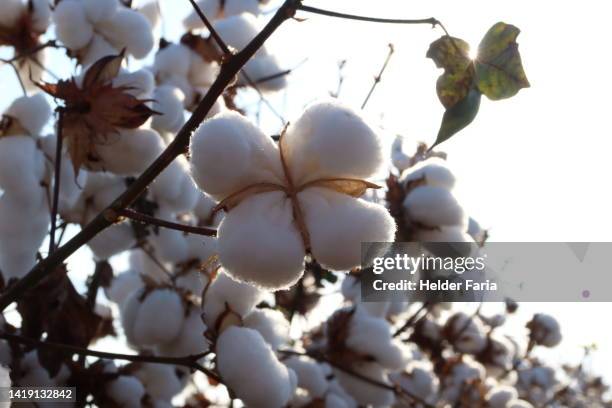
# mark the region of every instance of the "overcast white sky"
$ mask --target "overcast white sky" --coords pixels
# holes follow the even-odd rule
[[[612,60],[610,51],[608,21],[611,9],[609,2],[593,0],[579,2],[457,0],[433,0],[422,2],[387,0],[305,0],[305,4],[351,13],[394,18],[420,18],[433,16],[441,20],[452,35],[465,39],[475,48],[489,27],[499,21],[515,24],[523,31],[518,39],[526,73],[533,87],[506,101],[493,102],[483,99],[479,115],[472,125],[442,146],[459,181],[457,194],[468,211],[491,231],[491,239],[497,241],[612,241],[612,197],[609,193],[612,162],[609,156],[612,145],[609,128],[611,84],[608,78]],[[435,82],[439,73],[432,61],[425,58],[428,45],[442,34],[428,26],[399,26],[347,21],[300,13],[307,21],[286,23],[273,37],[270,44],[289,68],[309,58],[291,77],[290,91],[270,97],[287,119],[295,118],[304,105],[334,89],[337,82],[337,62],[346,58],[345,81],[340,99],[358,109],[385,57],[389,41],[395,45],[396,53],[365,112],[392,134],[403,134],[410,140],[432,142],[435,137],[443,110],[435,94]],[[612,379],[612,369],[603,362],[612,360],[612,346],[609,341],[609,314],[612,304],[590,305],[555,305],[533,304],[525,307],[534,311],[547,310],[561,316],[567,341],[562,350],[564,355],[575,359],[580,353],[579,346],[596,341],[601,346],[593,365]],[[169,40],[176,40],[180,34],[180,19],[189,12],[188,0],[161,0],[165,30]],[[19,92],[8,68],[0,67],[0,110]],[[263,113],[262,126],[271,133],[280,125],[272,115]],[[68,73],[71,67],[63,65],[57,68],[58,73]],[[280,2],[271,0],[270,9]]]

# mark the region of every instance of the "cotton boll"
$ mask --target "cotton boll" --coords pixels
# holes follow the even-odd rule
[[[218,0],[198,0],[197,4],[201,11],[211,20],[217,18],[221,13],[220,6],[221,2]],[[201,19],[198,14],[194,11],[189,14],[183,21],[183,26],[188,30],[193,30],[198,29],[203,27],[203,23]]]
[[[472,382],[484,379],[485,373],[484,367],[479,363],[470,358],[464,358],[459,362],[455,363],[449,370],[448,374],[442,379],[441,394],[442,399],[451,403],[456,401],[463,395],[467,393],[465,387]]]
[[[104,293],[108,299],[120,305],[131,293],[139,290],[143,286],[143,282],[139,274],[133,270],[129,270],[119,274],[113,278],[109,287],[104,287]]]
[[[120,48],[125,47],[128,53],[139,59],[146,57],[148,53],[152,50],[154,43],[152,28],[148,20],[142,15],[134,10],[126,8],[120,8],[110,20],[104,21],[97,25],[97,29],[108,39],[110,43]]]
[[[192,57],[192,53],[189,48],[181,44],[169,44],[157,52],[154,59],[153,69],[159,79],[164,80],[166,76],[175,75],[181,77],[187,77],[189,70]]]
[[[224,40],[226,44],[238,50],[243,49],[259,32],[257,20],[252,14],[239,14],[241,15],[230,16],[221,20],[214,22],[213,25],[220,37]],[[263,46],[256,55],[262,55],[266,53]]]
[[[422,242],[451,242],[470,243],[474,243],[474,247],[476,246],[471,236],[466,233],[463,227],[442,227],[439,229],[432,230],[424,229],[420,229],[415,232],[415,239]]]
[[[108,20],[112,19],[115,15],[119,6],[118,0],[81,0],[88,20],[95,24],[101,21]]]
[[[448,340],[458,352],[465,353],[477,354],[485,348],[487,341],[485,330],[481,321],[462,312],[458,312],[447,321],[444,328],[444,332]]]
[[[85,47],[91,40],[94,32],[92,24],[87,19],[83,3],[78,1],[61,1],[55,8],[53,14],[53,19],[55,23],[57,37],[64,45],[70,49],[77,50]]]
[[[216,206],[217,202],[211,198],[208,194],[202,193],[199,197],[198,201],[193,211],[195,217],[202,221],[209,219],[215,206]]]
[[[143,69],[132,72],[123,71],[112,80],[112,84],[114,88],[125,87],[125,92],[141,99],[150,99],[153,95],[153,91],[155,87],[155,79],[153,75],[149,70]]]
[[[249,13],[255,15],[259,14],[260,10],[260,0],[226,0],[223,11],[224,15],[227,16],[237,15],[243,13]]]
[[[153,183],[150,188],[153,195],[157,200],[166,209],[173,212],[180,213],[189,211],[195,207],[200,194],[193,183],[189,174],[189,165],[184,157],[179,157],[168,166]]]
[[[452,194],[448,190],[444,188],[432,186],[420,186],[411,191],[405,199],[403,203],[407,219],[412,222],[416,222],[424,225],[428,227],[445,226],[461,226],[465,225],[467,220],[463,209]]]
[[[51,109],[45,97],[41,92],[30,97],[26,96],[16,99],[4,114],[17,119],[24,128],[28,131],[29,135],[36,136],[40,135],[42,129],[49,120],[51,113]]]
[[[97,145],[96,149],[102,159],[100,163],[92,163],[92,167],[96,170],[105,170],[120,175],[126,176],[139,174],[145,170],[159,155],[163,151],[164,145],[163,141],[157,132],[149,129],[121,129],[119,140],[111,140],[106,144]]]
[[[3,0],[0,4],[0,26],[9,27],[13,27],[17,22],[24,12],[24,6],[22,0]]]
[[[325,408],[350,408],[350,407],[345,400],[344,400],[339,396],[335,394],[329,393],[325,398]]]
[[[187,245],[184,239],[184,232],[166,228],[160,228],[157,232],[149,236],[148,239],[154,249],[156,257],[161,261],[167,263],[177,263],[185,261],[187,257]],[[167,219],[167,217],[160,217],[163,219]]]
[[[122,223],[124,224],[113,225],[101,232],[88,242],[88,245],[98,260],[105,260],[130,248],[136,244],[136,240],[131,226],[127,223]]]
[[[527,325],[527,327],[530,331],[530,340],[536,344],[548,347],[555,347],[561,342],[562,336],[559,323],[555,318],[549,315],[541,313],[537,313]]]
[[[153,106],[153,110],[162,114],[160,115],[154,115],[152,123],[152,127],[160,131],[174,132],[178,131],[184,122],[184,105],[185,96],[178,88],[170,86],[161,86],[156,88],[153,97],[154,101]]]
[[[247,315],[244,321],[244,326],[258,331],[269,345],[275,350],[286,344],[289,340],[289,323],[282,312],[271,309],[256,309]]]
[[[206,352],[209,348],[209,344],[205,338],[203,333],[208,329],[202,320],[200,310],[192,305],[188,310],[183,324],[179,333],[172,341],[159,345],[158,348],[159,354],[163,356],[177,356],[196,355]]]
[[[394,140],[392,144],[391,151],[391,159],[393,166],[397,168],[401,172],[408,168],[412,165],[412,161],[410,156],[406,154],[403,148],[405,138],[398,135]]]
[[[403,373],[395,374],[391,376],[392,380],[398,384],[411,395],[415,395],[424,401],[431,401],[432,399],[438,392],[439,382],[430,364],[425,362],[417,361],[412,361]]]
[[[208,282],[208,278],[197,269],[195,268],[187,272],[182,274],[175,279],[175,283],[176,287],[184,290],[193,294],[197,296],[201,295],[201,294],[205,287]]]
[[[420,162],[410,169],[411,170],[402,176],[402,182],[406,184],[412,182],[419,180],[423,180],[427,185],[431,186],[444,188],[450,190],[454,187],[456,179],[452,172],[447,168],[446,161],[436,157],[433,157]]]
[[[359,280],[353,275],[348,274],[343,278],[341,285],[341,292],[345,299],[350,301],[354,303],[359,303],[361,300],[361,287],[359,284]]]
[[[324,188],[308,188],[297,195],[302,207],[306,224],[310,237],[312,253],[315,259],[325,267],[334,270],[345,271],[361,265],[361,243],[366,242],[394,242],[395,228],[395,222],[386,209],[380,205],[353,198]]]
[[[120,51],[112,45],[102,36],[94,32],[92,39],[86,47],[80,50],[77,54],[80,62],[82,66],[90,66],[102,58],[111,55],[118,55]]]
[[[285,152],[293,177],[294,182],[299,185],[309,181],[321,178],[354,178],[363,179],[371,177],[378,169],[383,162],[383,156],[380,139],[358,114],[350,109],[335,102],[326,102],[312,105],[307,108],[298,120],[290,124],[284,137]]]
[[[198,259],[204,261],[208,260],[209,258],[217,253],[217,239],[213,237],[202,236],[194,234],[190,234],[185,237],[188,248],[188,258],[193,259]]]
[[[156,28],[158,25],[161,18],[159,7],[159,4],[155,1],[149,1],[144,4],[140,5],[136,10],[145,17],[149,22],[152,28]]]
[[[475,219],[470,217],[469,220],[467,233],[473,238],[475,242],[480,243],[484,241],[487,233],[487,231],[480,226],[480,225]]]
[[[217,276],[208,289],[203,300],[203,307],[205,323],[211,328],[215,328],[218,319],[225,311],[227,306],[234,313],[241,317],[246,316],[261,300],[263,292],[251,285],[244,283],[238,282],[229,277],[223,270],[220,270]]]
[[[43,33],[46,31],[50,24],[51,16],[51,9],[48,0],[32,0],[32,11],[31,15],[32,21],[32,27],[36,32]]]
[[[214,62],[208,62],[203,59],[199,55],[192,51],[190,51],[191,62],[189,68],[188,76],[189,82],[193,84],[194,87],[204,87],[208,88],[214,81],[219,71],[219,65]]]
[[[317,362],[307,357],[301,356],[293,356],[283,361],[284,363],[296,373],[298,380],[298,386],[308,391],[309,395],[314,398],[321,398],[328,389],[328,384],[325,373]]]
[[[349,395],[355,399],[359,404],[363,405],[382,406],[380,407],[390,406],[394,403],[395,399],[393,391],[371,384],[341,370],[335,369],[334,373],[339,382]],[[389,384],[385,370],[379,365],[375,363],[360,362],[352,365],[352,370],[357,372],[361,375],[378,382]]]
[[[192,174],[198,186],[219,201],[249,185],[260,182],[282,183],[284,179],[277,149],[272,140],[246,118],[235,112],[226,112],[206,121],[196,130],[191,141]]]
[[[282,73],[283,69],[275,55],[263,55],[252,59],[245,65],[244,71],[251,80],[255,82],[260,90],[267,91],[279,91],[287,86],[287,75],[280,75],[270,79],[269,78]],[[249,83],[246,79],[242,82]]]
[[[292,371],[278,361],[272,350],[257,331],[247,328],[233,326],[225,330],[219,337],[217,343],[217,368],[225,384],[234,391],[237,397],[243,401],[246,406],[278,408],[284,407],[290,399],[295,389],[292,377]]]
[[[124,407],[137,408],[142,406],[142,401],[145,396],[146,391],[142,383],[137,378],[130,376],[121,375],[117,378],[107,383],[105,387],[107,395],[119,406]]]
[[[131,343],[137,345],[153,345],[166,343],[172,341],[179,333],[183,323],[184,310],[181,299],[175,291],[168,289],[157,289],[145,295],[144,299],[140,299],[143,295],[142,291],[133,292],[126,300],[121,309],[121,318],[126,336]]]
[[[507,405],[509,402],[518,398],[518,393],[514,387],[506,386],[497,386],[491,389],[487,394],[485,398],[490,408],[507,408]]]
[[[304,245],[301,237],[294,225],[292,207],[290,202],[282,192],[270,192],[251,196],[234,208],[225,217],[218,228],[218,245],[220,261],[230,275],[236,279],[265,289],[276,290],[290,287],[301,277],[304,269]]]
[[[145,363],[138,371],[134,372],[134,376],[139,379],[144,386],[148,394],[155,399],[160,399],[166,401],[170,401],[174,396],[180,392],[183,387],[182,384],[177,375],[175,366],[163,364],[155,364]]]
[[[8,192],[16,198],[23,197],[26,202],[32,199],[32,195],[36,195],[41,189],[40,183],[44,175],[44,157],[36,145],[36,139],[25,136],[7,136],[0,138],[0,188]]]
[[[139,273],[151,278],[156,282],[167,282],[168,276],[165,270],[170,266],[166,265],[160,265],[154,261],[152,257],[146,252],[140,249],[134,249],[129,252],[129,257],[128,261],[131,268]]]

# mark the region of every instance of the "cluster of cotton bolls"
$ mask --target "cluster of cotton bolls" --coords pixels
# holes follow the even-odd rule
[[[125,49],[127,53],[139,59],[147,56],[154,46],[153,28],[152,23],[146,16],[151,14],[141,13],[126,6],[120,0],[62,0],[54,9],[52,17],[55,24],[57,38],[76,56],[82,65],[87,66],[105,56],[118,54],[121,50]]]
[[[36,255],[48,231],[50,218],[49,191],[46,187],[51,187],[49,162],[42,147],[42,142],[45,138],[41,137],[42,131],[51,114],[49,105],[41,94],[30,97],[22,97],[15,100],[3,114],[0,132],[0,243],[0,269],[5,282],[15,278],[20,278],[30,270],[36,261]]]
[[[13,46],[15,57],[23,56],[17,60],[18,74],[27,90],[34,89],[34,82],[39,81],[42,75],[46,57],[46,48],[33,52],[40,45],[39,37],[46,32],[50,24],[51,10],[49,2],[45,0],[3,0],[0,4],[0,31],[2,35],[0,41],[0,46],[5,45]],[[32,81],[24,80],[31,77]]]
[[[257,16],[261,13],[262,9],[270,0],[198,0],[196,3],[202,12],[211,20],[215,20],[242,14],[246,13]],[[203,28],[204,24],[197,13],[193,11],[185,18],[184,23],[185,27],[191,30]]]

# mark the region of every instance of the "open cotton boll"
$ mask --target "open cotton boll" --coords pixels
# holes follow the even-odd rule
[[[405,199],[403,203],[407,219],[412,222],[416,222],[424,225],[428,227],[445,226],[462,226],[466,224],[467,219],[463,209],[454,196],[446,188],[431,186],[420,186],[411,191]]]
[[[276,290],[290,287],[301,277],[304,269],[304,259],[305,251],[302,239],[294,225],[292,207],[290,202],[282,192],[270,192],[251,196],[227,213],[218,230],[218,244],[220,261],[230,275],[236,279],[265,289]]]
[[[200,310],[192,305],[187,312],[184,322],[178,335],[171,341],[158,346],[159,354],[163,356],[177,356],[196,355],[206,352],[209,348],[209,344],[204,336],[204,332],[208,329],[202,320]]]
[[[144,171],[157,157],[164,150],[164,144],[163,140],[158,133],[150,129],[120,129],[118,138],[112,138],[105,144],[101,144],[96,146],[97,151],[102,160],[98,163],[92,163],[91,166],[96,170],[105,170],[120,175],[137,175]]]
[[[235,281],[226,274],[224,270],[220,270],[216,278],[207,290],[203,303],[203,310],[205,323],[210,327],[214,328],[218,318],[226,309],[226,305],[233,312],[242,317],[246,316],[261,300],[264,292],[253,286],[245,283]]]
[[[473,238],[465,232],[463,227],[440,227],[442,228],[433,230],[424,229],[420,229],[415,232],[415,237],[418,241],[425,242],[466,242],[464,243],[474,242]]]
[[[341,285],[341,291],[346,300],[348,300],[354,303],[359,303],[361,300],[361,287],[358,279],[354,275],[348,274],[343,278]]]
[[[285,344],[289,341],[289,334],[290,326],[288,321],[282,312],[272,309],[255,309],[244,318],[244,326],[258,331],[269,345],[275,350]]]
[[[164,364],[156,364],[146,363],[138,370],[133,373],[134,376],[139,379],[144,386],[148,395],[149,395],[155,399],[159,399],[169,401],[182,390],[182,384],[177,375],[175,366]]]
[[[225,384],[235,392],[237,398],[241,399],[246,406],[278,408],[284,407],[292,397],[295,387],[292,377],[292,371],[278,361],[271,348],[257,331],[247,328],[232,326],[227,329],[218,337],[216,350],[217,354],[217,368]]]
[[[454,187],[456,179],[452,172],[448,168],[445,160],[435,157],[433,157],[418,163],[402,176],[402,182],[406,184],[410,182],[424,179],[426,185],[444,188],[450,190]]]
[[[101,21],[108,20],[114,17],[117,11],[119,4],[117,0],[81,0],[88,20],[95,24]]]
[[[9,27],[13,27],[25,11],[24,5],[22,0],[2,0],[0,3],[0,26]]]
[[[485,399],[487,403],[490,408],[507,408],[507,405],[509,402],[518,398],[518,392],[514,387],[502,385],[500,385],[493,388],[486,394]]]
[[[198,6],[205,16],[211,20],[217,18],[220,14],[221,0],[198,0],[197,3]],[[188,30],[193,30],[205,27],[201,19],[198,14],[193,10],[183,21],[184,27]]]
[[[351,408],[351,406],[347,404],[347,402],[339,396],[333,393],[329,393],[325,398],[325,408]]]
[[[184,310],[182,302],[179,296],[175,291],[168,289],[159,289],[149,292],[141,302],[142,290],[134,292],[127,298],[121,309],[121,319],[126,336],[131,343],[137,345],[153,345],[166,343],[172,341],[179,333],[183,323]]]
[[[107,298],[120,305],[132,293],[142,288],[143,282],[139,274],[133,270],[129,270],[116,275],[112,280],[110,286],[104,288],[104,292]]]
[[[119,54],[119,50],[108,42],[104,37],[94,32],[92,39],[86,47],[80,50],[77,54],[81,65],[85,67],[91,65],[106,56]]]
[[[421,361],[411,361],[403,373],[396,373],[390,376],[393,381],[398,384],[411,395],[415,395],[424,401],[429,401],[438,393],[439,382],[437,377],[432,368],[430,363]]]
[[[137,7],[137,11],[141,14],[148,20],[150,24],[153,29],[157,28],[161,18],[159,6],[156,1],[149,1]]]
[[[105,387],[106,393],[118,406],[124,407],[137,408],[142,407],[142,401],[146,394],[145,386],[136,378],[132,376],[122,375],[107,383]]]
[[[66,47],[73,50],[77,50],[85,47],[90,41],[94,33],[93,26],[87,19],[83,3],[79,1],[63,1],[56,5],[53,14],[53,20],[55,24],[57,37]]]
[[[156,88],[153,95],[154,100],[152,109],[162,114],[160,115],[154,115],[152,122],[152,127],[160,131],[174,132],[178,131],[184,122],[184,105],[185,96],[179,88],[171,86],[163,85]]]
[[[284,71],[275,55],[261,55],[248,61],[244,68],[244,71],[249,78],[256,83],[260,90],[269,91],[277,91],[286,87],[287,83],[287,75],[277,75],[282,73]],[[245,77],[241,82],[248,83],[248,81]],[[276,75],[278,76],[271,78]]]
[[[342,271],[349,270],[360,265],[361,261],[361,242],[394,242],[395,228],[395,222],[386,209],[379,205],[322,188],[308,188],[297,195],[302,207],[307,228],[310,235],[312,253],[315,259],[325,267],[333,270]]]
[[[527,325],[527,327],[530,331],[530,340],[536,344],[548,347],[554,347],[560,343],[562,339],[562,336],[560,326],[557,320],[553,317],[549,315],[540,313],[534,315],[531,321]]]
[[[29,198],[39,190],[41,190],[40,183],[44,176],[44,158],[42,152],[36,147],[36,139],[25,136],[8,136],[0,138],[0,189],[5,190],[5,194],[9,194],[25,198]]]
[[[145,17],[136,11],[128,8],[120,8],[112,18],[101,22],[97,26],[97,30],[101,33],[108,39],[110,43],[119,48],[125,47],[128,53],[139,59],[145,58],[152,49],[154,44],[154,39],[151,25]]]
[[[195,87],[203,87],[208,88],[215,80],[219,71],[219,65],[215,62],[209,62],[205,60],[193,51],[189,50],[191,62],[189,67],[188,78],[190,83]]]
[[[348,394],[353,398],[361,405],[370,405],[378,407],[385,407],[393,405],[395,398],[393,391],[369,383],[345,372],[338,369],[334,369],[334,373],[338,381]],[[377,363],[360,362],[352,365],[351,369],[363,376],[378,382],[389,384],[385,370]]]
[[[31,136],[38,136],[51,117],[51,108],[45,97],[41,92],[30,97],[26,96],[16,99],[10,106],[4,114],[17,119],[20,123],[28,132]]]
[[[200,194],[193,183],[189,173],[189,166],[185,158],[181,156],[172,162],[154,181],[150,188],[153,195],[160,204],[167,210],[178,213],[189,211],[195,207]]]
[[[271,138],[267,136],[248,119],[236,112],[226,112],[204,122],[195,132],[191,140],[191,152],[192,174],[199,187],[215,198],[220,200],[253,183],[264,182],[282,183],[284,178],[277,148]]]
[[[136,239],[129,223],[124,223],[122,224],[112,225],[91,239],[87,244],[98,260],[105,260],[115,255],[127,250],[136,244]]]
[[[458,352],[476,354],[482,351],[486,347],[487,339],[484,326],[480,320],[472,317],[462,312],[458,312],[448,319],[444,327],[444,334]]]
[[[160,265],[154,261],[151,256],[141,249],[134,249],[129,252],[128,261],[130,268],[141,274],[151,278],[157,282],[167,282],[168,276],[166,270],[161,268],[168,268],[169,266]]]
[[[125,92],[141,99],[149,99],[153,96],[153,92],[155,87],[155,79],[151,71],[144,69],[132,72],[123,71],[112,80],[112,84],[114,88],[125,87]]]
[[[320,365],[311,358],[303,356],[293,356],[283,361],[283,362],[296,373],[298,380],[298,386],[308,391],[309,395],[314,398],[322,397],[328,389],[328,382],[325,374]]]
[[[290,167],[294,182],[298,185],[320,178],[357,178],[362,179],[371,177],[383,163],[383,156],[380,139],[358,114],[349,108],[341,105],[336,102],[324,102],[310,105],[295,122],[291,123],[284,137],[285,153]]]
[[[184,238],[184,232],[166,228],[160,228],[159,230],[148,237],[148,240],[151,244],[155,252],[156,257],[161,261],[167,263],[178,263],[187,260],[188,248]],[[158,217],[162,219],[168,219],[168,217]]]
[[[391,159],[393,166],[397,168],[401,172],[408,168],[412,165],[412,161],[410,156],[404,152],[404,142],[405,138],[403,136],[397,135],[392,144],[391,151]]]
[[[50,24],[51,18],[51,9],[50,4],[48,0],[31,0],[32,8],[31,16],[32,20],[32,28],[37,32],[42,33],[46,31]]]
[[[163,81],[167,77],[173,75],[181,77],[187,77],[189,72],[192,56],[192,51],[187,47],[181,44],[177,44],[171,43],[158,51],[155,56],[153,65],[153,69],[159,79]]]
[[[201,236],[196,234],[191,234],[184,236],[188,246],[188,257],[191,259],[199,259],[204,261],[209,259],[209,258],[217,253],[217,239],[214,237]]]
[[[245,13],[240,15],[230,16],[221,20],[218,20],[212,24],[220,37],[224,40],[226,44],[238,50],[242,50],[259,32],[257,20],[252,14]],[[260,49],[256,55],[261,55],[265,54],[265,46],[260,48]]]

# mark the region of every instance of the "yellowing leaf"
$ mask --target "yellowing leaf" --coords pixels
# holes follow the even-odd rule
[[[474,73],[472,62],[468,57],[470,47],[466,42],[460,39],[448,36],[444,36],[431,44],[426,56],[434,61],[437,67],[445,69],[444,73],[438,78],[437,85],[437,94],[442,104],[447,108],[449,108],[461,100],[465,98],[472,86]]]

